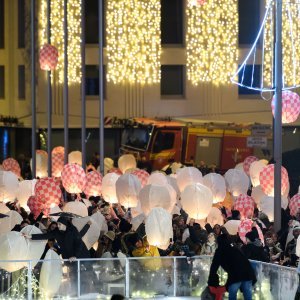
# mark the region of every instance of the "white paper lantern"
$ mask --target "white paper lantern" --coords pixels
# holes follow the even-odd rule
[[[118,200],[116,192],[116,182],[120,176],[115,173],[108,173],[103,177],[102,184],[102,195],[105,201],[112,203],[118,203]]]
[[[262,190],[261,186],[260,185],[255,187],[252,190],[251,196],[254,200],[257,206],[260,206],[260,202],[262,198],[266,196]]]
[[[16,225],[20,224],[23,220],[22,216],[17,212],[13,210],[11,210],[6,213],[7,217],[0,219],[0,234],[3,234],[8,232],[12,230]]]
[[[143,223],[145,219],[145,215],[142,213],[136,216],[131,219],[132,228],[135,232],[137,230],[139,226]]]
[[[202,174],[197,168],[193,167],[187,167],[177,170],[177,176],[176,178],[179,189],[181,192],[189,185],[195,183],[202,183],[203,181]]]
[[[272,222],[274,221],[274,197],[268,196],[266,196],[261,199],[260,206],[261,211],[268,216],[269,221]],[[282,197],[281,200],[281,207],[284,209],[286,209],[288,204],[288,201],[286,197]]]
[[[249,185],[249,179],[245,172],[237,169],[229,169],[224,175],[227,186],[228,191],[235,197],[241,194],[247,194],[247,192]]]
[[[5,262],[3,261],[16,260],[24,260],[24,252],[21,250],[26,250],[27,246],[25,239],[20,232],[12,231],[0,235],[0,268],[5,270],[9,272],[14,272],[23,268],[24,266],[24,262]]]
[[[16,197],[17,192],[19,188],[19,183],[18,178],[13,172],[9,171],[0,171],[0,201],[5,202],[7,202],[14,201]]]
[[[121,156],[118,161],[118,166],[120,170],[121,170],[123,174],[127,171],[125,170],[136,168],[137,166],[136,160],[134,156],[131,154],[125,154]]]
[[[48,176],[47,171],[47,167],[48,155],[45,151],[41,152],[37,152],[40,150],[37,150],[36,155],[36,177],[41,178],[47,177]],[[30,166],[32,170],[32,158],[30,161]]]
[[[20,206],[25,207],[27,206],[27,202],[29,198],[29,197],[34,195],[34,190],[37,180],[35,179],[31,180],[25,180],[20,182],[19,184],[19,188],[16,196]]]
[[[92,248],[92,246],[96,243],[99,238],[100,233],[102,230],[103,224],[106,223],[105,217],[99,212],[95,212],[91,217],[80,218],[76,218],[72,220],[73,225],[77,228],[78,231],[81,231],[84,226],[89,220],[92,223],[86,234],[84,235],[82,239],[88,249]]]
[[[168,182],[167,178],[165,174],[161,172],[153,172],[153,174],[152,172],[148,178],[147,183],[148,184],[163,185],[168,184]]]
[[[157,246],[158,248],[165,249],[169,246],[170,240],[173,236],[172,217],[170,213],[161,207],[157,207],[152,209],[147,218],[146,217],[145,227],[147,238],[150,245]]]
[[[213,196],[213,202],[216,203],[224,201],[224,200],[226,196],[226,185],[224,177],[219,174],[213,173],[212,173],[205,175],[203,178],[203,184],[209,188],[212,192]]]
[[[50,261],[45,261],[43,262],[40,274],[39,285],[45,297],[48,298],[57,293],[60,287],[63,277],[62,266],[62,262],[58,254],[54,251],[50,249],[47,253],[45,257],[45,260],[49,260]]]
[[[141,190],[139,194],[139,196],[142,212],[147,216],[150,212],[152,208],[157,207],[161,207],[168,211],[170,213],[172,212],[173,208],[176,203],[176,193],[172,187],[168,184],[164,185],[160,185],[152,184],[151,185],[147,185],[143,188]]]
[[[243,162],[241,162],[235,165],[235,169],[237,169],[241,171],[244,171]]]
[[[57,213],[62,212],[62,211],[59,206],[55,205],[51,205],[53,206],[50,206],[50,209],[49,214],[51,218],[51,220],[57,221],[59,217],[60,216],[51,216],[51,214],[53,214]]]
[[[120,176],[116,182],[116,192],[118,200],[120,204],[127,208],[132,207],[136,207],[138,202],[138,196],[141,189],[141,183],[139,179],[135,175],[129,174],[125,174]]]
[[[238,229],[240,225],[241,221],[239,220],[231,220],[227,221],[224,225],[224,226],[230,235],[236,235],[238,233]]]
[[[24,259],[27,260],[32,260],[32,267],[34,267],[40,259],[44,251],[47,241],[45,240],[36,240],[26,239],[26,242],[27,246],[24,250],[23,248],[22,251],[24,255]],[[31,225],[26,225],[21,231],[21,233],[27,235],[38,234],[42,234],[41,230],[35,226]]]
[[[166,176],[168,183],[168,184],[172,186],[175,191],[177,195],[177,200],[180,196],[180,191],[177,183],[176,178],[173,177],[169,175],[167,176]]]
[[[68,163],[72,163],[77,164],[80,166],[82,166],[82,153],[79,151],[73,151],[68,154]]]
[[[78,215],[82,217],[84,217],[88,216],[88,210],[86,206],[86,205],[81,202],[77,200],[74,201],[68,202],[67,202],[63,208],[63,211],[66,212],[72,213]]]
[[[260,185],[260,183],[259,179],[260,173],[264,168],[266,166],[265,163],[259,160],[260,161],[254,161],[250,166],[249,172],[252,185],[255,187]]]
[[[212,207],[207,217],[207,223],[209,223],[213,228],[213,226],[218,224],[219,225],[223,225],[224,223],[224,219],[220,210],[221,209],[215,208],[217,207]]]
[[[194,183],[187,186],[182,193],[181,198],[181,202],[183,210],[188,214],[190,218],[193,218],[198,220],[205,219],[208,215],[211,209],[213,202],[213,195],[210,189],[203,185],[199,183]]]
[[[107,157],[105,158],[104,159],[104,175],[106,175],[110,169],[112,169],[114,166],[114,162],[111,158]]]

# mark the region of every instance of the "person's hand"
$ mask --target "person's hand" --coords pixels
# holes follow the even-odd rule
[[[22,233],[22,236],[27,239],[31,239],[32,237],[32,235],[28,234]]]
[[[69,261],[72,262],[76,261],[76,257],[71,257],[70,256]]]
[[[91,226],[93,224],[91,223],[93,222],[89,221],[86,223]]]

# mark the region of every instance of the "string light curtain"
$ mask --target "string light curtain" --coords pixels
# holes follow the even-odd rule
[[[68,16],[67,14],[68,27],[68,84],[81,83],[81,8],[81,0],[68,0]],[[64,0],[51,0],[51,29],[51,45],[55,46],[58,50],[59,55],[57,68],[59,84],[64,82],[64,30],[63,26],[64,20]],[[40,8],[40,47],[47,43],[47,0],[42,0]]]
[[[160,82],[161,35],[160,31],[161,17],[161,7],[160,0],[110,0],[107,2],[106,31],[107,37],[106,42],[108,63],[107,64],[107,81],[115,83],[129,83],[152,84]]]
[[[187,73],[188,79],[193,85],[197,85],[201,82],[211,82],[216,85],[229,83],[231,76],[237,68],[238,50],[238,0],[208,0],[202,4],[194,0],[187,0],[187,30],[186,37],[187,59]]]

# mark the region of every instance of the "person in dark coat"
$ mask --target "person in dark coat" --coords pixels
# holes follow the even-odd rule
[[[216,284],[215,280],[219,267],[223,267],[224,271],[228,273],[228,278],[226,284],[227,289],[229,293],[229,300],[236,300],[238,290],[241,289],[245,300],[252,300],[252,285],[256,282],[256,278],[255,273],[249,261],[241,251],[237,248],[231,245],[228,239],[227,235],[223,234],[217,238],[218,246],[214,255],[212,263],[210,268],[210,272],[208,281],[208,285],[211,286],[217,285]]]

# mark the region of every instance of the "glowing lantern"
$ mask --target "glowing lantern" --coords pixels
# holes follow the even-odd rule
[[[58,180],[57,182],[53,177],[49,178],[43,178],[37,181],[36,185],[35,186],[35,201],[33,202],[34,208],[32,209],[36,212],[35,213],[43,211],[43,212],[46,216],[50,211],[50,207],[54,205],[59,205],[62,199],[62,194]]]
[[[41,178],[47,177],[47,164],[48,156],[47,152],[46,152],[42,150],[37,150],[36,153],[36,177]],[[32,168],[32,160],[31,158],[30,162],[31,170]]]
[[[274,197],[266,196],[261,199],[260,206],[261,211],[268,216],[269,221],[272,222],[274,221]],[[288,202],[287,198],[283,197],[281,199],[281,207],[285,209],[287,207],[288,203]]]
[[[243,163],[243,169],[246,174],[249,175],[249,171],[252,163],[256,161],[259,161],[257,160],[259,159],[254,156],[249,156],[247,157],[246,157]]]
[[[131,154],[125,154],[121,156],[118,161],[118,166],[120,170],[121,170],[123,174],[129,169],[136,168],[136,161],[135,157]]]
[[[20,232],[11,231],[4,234],[0,235],[0,268],[5,270],[9,272],[14,272],[23,268],[24,266],[24,262],[4,262],[11,260],[24,260],[24,254],[23,250],[27,248],[27,245],[25,239]]]
[[[64,165],[64,154],[59,152],[54,152],[56,153],[52,153],[52,176],[55,177],[61,177],[61,173],[63,169]]]
[[[203,185],[199,183],[194,183],[187,186],[184,190],[181,195],[181,201],[182,207],[187,214],[192,218],[199,220],[205,219],[208,215],[211,209],[213,202],[213,195],[210,189]]]
[[[261,186],[264,193],[269,196],[274,196],[274,164],[272,164],[265,166],[265,167],[261,172],[259,177],[260,183]],[[289,185],[289,181],[288,174],[285,168],[281,166],[281,194],[284,195]]]
[[[10,210],[6,213],[5,214],[9,217],[1,218],[0,221],[0,234],[3,234],[8,232],[12,230],[16,225],[20,224],[23,220],[22,216],[17,212],[13,210]]]
[[[236,166],[235,164],[235,169],[237,169],[241,171],[244,171],[243,164],[243,162],[240,163],[239,162]]]
[[[244,242],[242,243],[246,243],[246,234],[252,230],[253,221],[250,219],[244,219],[246,220],[242,220],[238,228],[238,231],[240,239]],[[256,226],[255,226],[258,232],[259,238],[263,244],[264,246],[264,237],[262,232],[259,226],[256,223]]]
[[[6,203],[0,202],[0,213],[5,214],[9,212],[11,210],[4,204]]]
[[[299,193],[295,195],[290,199],[289,203],[289,207],[291,216],[296,216],[296,214],[300,212],[300,195]]]
[[[49,44],[46,44],[41,48],[39,58],[40,68],[43,70],[49,71],[51,70],[55,70],[56,67],[58,63],[58,52],[57,48]]]
[[[177,176],[176,178],[179,189],[181,192],[189,185],[195,183],[202,183],[203,181],[202,174],[197,168],[193,167],[187,167],[177,170]]]
[[[33,267],[35,266],[41,257],[44,251],[46,243],[46,240],[36,240],[26,239],[27,248],[23,249],[22,250],[24,254],[24,260],[32,260],[33,262]],[[35,226],[31,225],[26,225],[21,231],[21,233],[27,235],[38,234],[42,234],[41,230]]]
[[[20,182],[19,184],[19,188],[17,194],[17,199],[20,205],[20,206],[25,207],[27,206],[27,202],[29,198],[29,197],[34,195],[34,190],[37,180],[35,179],[33,180],[25,180]]]
[[[68,158],[68,162],[72,164],[76,164],[80,166],[82,166],[82,153],[79,151],[73,151],[69,153]]]
[[[252,218],[254,210],[254,200],[250,196],[243,194],[242,194],[238,196],[234,204],[234,209],[239,211],[241,215],[242,218]]]
[[[35,196],[30,196],[27,202],[27,206],[28,206],[31,212],[34,216],[34,218],[38,217],[42,210],[42,207],[38,204]]]
[[[216,207],[212,207],[207,217],[207,223],[209,223],[212,227],[217,224],[219,225],[223,225],[224,223],[224,218],[223,218],[221,210]]]
[[[282,123],[291,123],[296,121],[299,115],[300,111],[300,98],[298,94],[294,92],[290,91],[283,91],[282,94]],[[275,112],[275,94],[272,99],[272,103],[271,104],[273,116],[274,116]]]
[[[14,159],[12,158],[8,158],[4,160],[3,160],[2,164],[3,170],[8,171],[12,171],[18,178],[21,177],[21,171],[19,163]]]
[[[148,172],[144,170],[140,169],[138,169],[134,170],[131,174],[132,174],[136,176],[137,176],[141,183],[141,186],[144,187],[147,183],[149,176],[150,176]]]
[[[105,200],[106,201],[112,203],[118,203],[118,200],[116,192],[116,182],[120,176],[115,173],[108,173],[103,177],[102,184],[102,195]]]
[[[214,173],[212,173],[205,175],[203,178],[203,184],[211,190],[213,194],[213,202],[216,203],[221,202],[225,199],[226,195],[226,186],[224,177],[218,174]]]
[[[163,185],[168,184],[168,182],[165,174],[161,172],[152,172],[148,178],[147,183],[148,184]]]
[[[249,173],[252,185],[255,187],[260,185],[260,183],[259,179],[260,173],[264,168],[266,165],[265,163],[259,160],[260,161],[254,161],[251,165],[249,171]]]
[[[58,254],[54,251],[50,249],[46,254],[45,259],[45,261],[43,262],[40,274],[39,283],[39,287],[43,290],[43,294],[48,298],[51,298],[51,296],[56,294],[60,287],[63,277],[62,266],[62,262]]]
[[[172,212],[173,208],[176,203],[176,193],[172,187],[168,184],[164,185],[160,185],[152,184],[151,185],[147,185],[143,188],[141,190],[139,194],[139,196],[142,212],[147,216],[150,212],[152,208],[157,207],[161,207],[168,211],[170,213]]]
[[[105,159],[104,157],[104,175],[106,175],[110,169],[112,169],[114,166],[114,161],[110,158],[106,157]]]
[[[172,186],[175,191],[177,195],[177,201],[180,197],[180,191],[177,183],[176,178],[175,178],[171,176],[166,176],[168,183],[168,184]]]
[[[227,186],[228,191],[234,196],[237,196],[241,194],[246,194],[249,186],[249,179],[245,172],[237,169],[229,169],[225,174],[225,179]]]
[[[170,241],[173,237],[172,218],[170,213],[161,207],[157,207],[152,209],[145,221],[145,228],[148,242],[151,245],[159,247],[161,249],[166,249],[169,245]]]
[[[17,192],[19,187],[19,183],[18,178],[13,172],[9,171],[0,171],[0,201],[6,202],[13,201],[15,200]]]
[[[72,213],[79,216],[83,217],[87,217],[88,215],[88,210],[85,204],[77,200],[73,201],[67,202],[63,208],[63,211],[66,212]]]
[[[88,172],[86,175],[87,181],[86,185],[84,189],[84,193],[88,196],[100,196],[101,194],[102,180],[102,176],[99,172],[95,171],[91,171],[93,172]]]
[[[262,190],[261,186],[260,185],[255,187],[252,190],[251,196],[254,200],[257,205],[260,206],[260,202],[262,198],[266,196]]]
[[[230,235],[236,235],[238,232],[238,228],[241,222],[240,220],[231,220],[227,221],[224,225],[224,226]]]
[[[64,154],[64,147],[60,146],[56,146],[58,147],[53,148],[52,153],[52,155],[58,153]]]
[[[87,179],[86,174],[82,167],[77,164],[73,163],[69,163],[65,165],[61,174],[62,183],[67,192],[72,193],[81,193],[84,189],[86,185],[87,181]]]
[[[135,175],[129,174],[125,174],[120,176],[116,182],[116,192],[119,203],[127,208],[136,207],[138,202],[138,196],[141,189],[141,184],[139,180]]]

